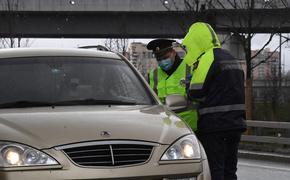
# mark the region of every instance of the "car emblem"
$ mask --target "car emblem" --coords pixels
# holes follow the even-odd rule
[[[103,131],[99,134],[103,137],[110,137],[111,135],[111,133],[107,131]]]

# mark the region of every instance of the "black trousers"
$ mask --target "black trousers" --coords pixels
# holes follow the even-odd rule
[[[212,180],[237,180],[237,174],[236,176],[237,166],[237,161],[238,147],[241,137],[242,132],[238,131],[230,131],[228,132],[219,132],[207,134],[203,134],[197,133],[198,138],[202,144],[206,152],[211,172]]]

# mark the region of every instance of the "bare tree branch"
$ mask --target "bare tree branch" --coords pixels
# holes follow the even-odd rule
[[[235,9],[239,9],[240,7],[237,2],[238,1],[234,0],[234,5]]]
[[[169,6],[167,6],[167,3],[166,5],[164,0],[160,0],[160,2],[169,12],[171,10]]]
[[[208,9],[213,8],[214,8],[212,1],[214,0],[208,0],[207,2],[206,0],[207,7]]]
[[[9,13],[9,19],[7,25],[11,38],[4,38],[0,39],[2,48],[9,48],[20,47],[24,46],[25,47],[29,46],[29,39],[26,39],[24,44],[22,44],[22,40],[20,37],[16,38],[12,38],[13,31],[13,27],[15,22],[15,18],[17,18],[17,14],[14,12],[17,11],[19,8],[19,0],[4,0],[6,1],[2,1],[2,7],[6,9]]]
[[[223,9],[227,9],[226,8],[223,4],[223,3],[220,2],[220,0],[217,0],[217,2]]]
[[[172,2],[174,6],[174,7],[178,12],[179,10],[179,6],[178,8],[177,4],[175,0],[172,0]]]
[[[234,1],[233,3],[232,0],[227,0],[228,3],[235,9],[236,9],[236,5]]]
[[[274,48],[274,52],[273,50],[270,54],[265,60],[261,61],[255,65],[251,67],[251,71],[252,70],[258,66],[263,63],[266,63],[272,56],[280,47],[281,46],[285,43],[289,41],[290,39],[288,39],[284,40],[275,50]]]
[[[258,56],[265,48],[272,40],[272,39],[275,34],[271,34],[268,40],[263,46],[264,47],[260,48],[260,50],[256,53],[254,54],[256,55],[251,56],[251,60]]]
[[[117,52],[122,54],[125,55],[128,45],[129,40],[124,38],[118,39],[113,39],[109,38],[111,39],[106,39],[104,43],[105,46],[111,51]]]
[[[244,0],[238,0],[240,1],[241,9],[243,6]]]
[[[199,10],[199,0],[195,0],[196,7],[195,11],[198,12]]]
[[[281,1],[285,8],[289,8],[288,7],[287,1],[286,3],[284,0],[281,0]]]
[[[184,0],[185,8],[190,11],[193,11],[194,5],[189,2],[188,0]],[[194,12],[195,12],[195,11],[194,10]]]

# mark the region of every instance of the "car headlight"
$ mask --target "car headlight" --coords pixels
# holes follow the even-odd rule
[[[48,155],[40,151],[30,147],[21,144],[5,142],[0,142],[0,167],[10,167],[31,166],[52,165],[56,165],[59,163],[58,162]]]
[[[170,146],[163,155],[161,159],[162,160],[174,160],[199,159],[201,158],[200,147],[200,146],[197,139],[195,135],[189,135],[180,139]]]

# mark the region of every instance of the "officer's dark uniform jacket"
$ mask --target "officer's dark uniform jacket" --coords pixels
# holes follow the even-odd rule
[[[220,48],[220,44],[217,36],[211,27],[205,23],[197,23],[191,27],[189,32],[184,39],[183,44],[188,49],[188,53],[184,60],[190,64],[194,64],[193,77],[191,80],[190,87],[188,94],[191,99],[199,101],[198,113],[199,115],[197,128],[199,133],[206,133],[233,130],[245,130],[246,126],[244,121],[245,117],[244,77],[244,73],[240,64],[235,58],[226,51]]]

